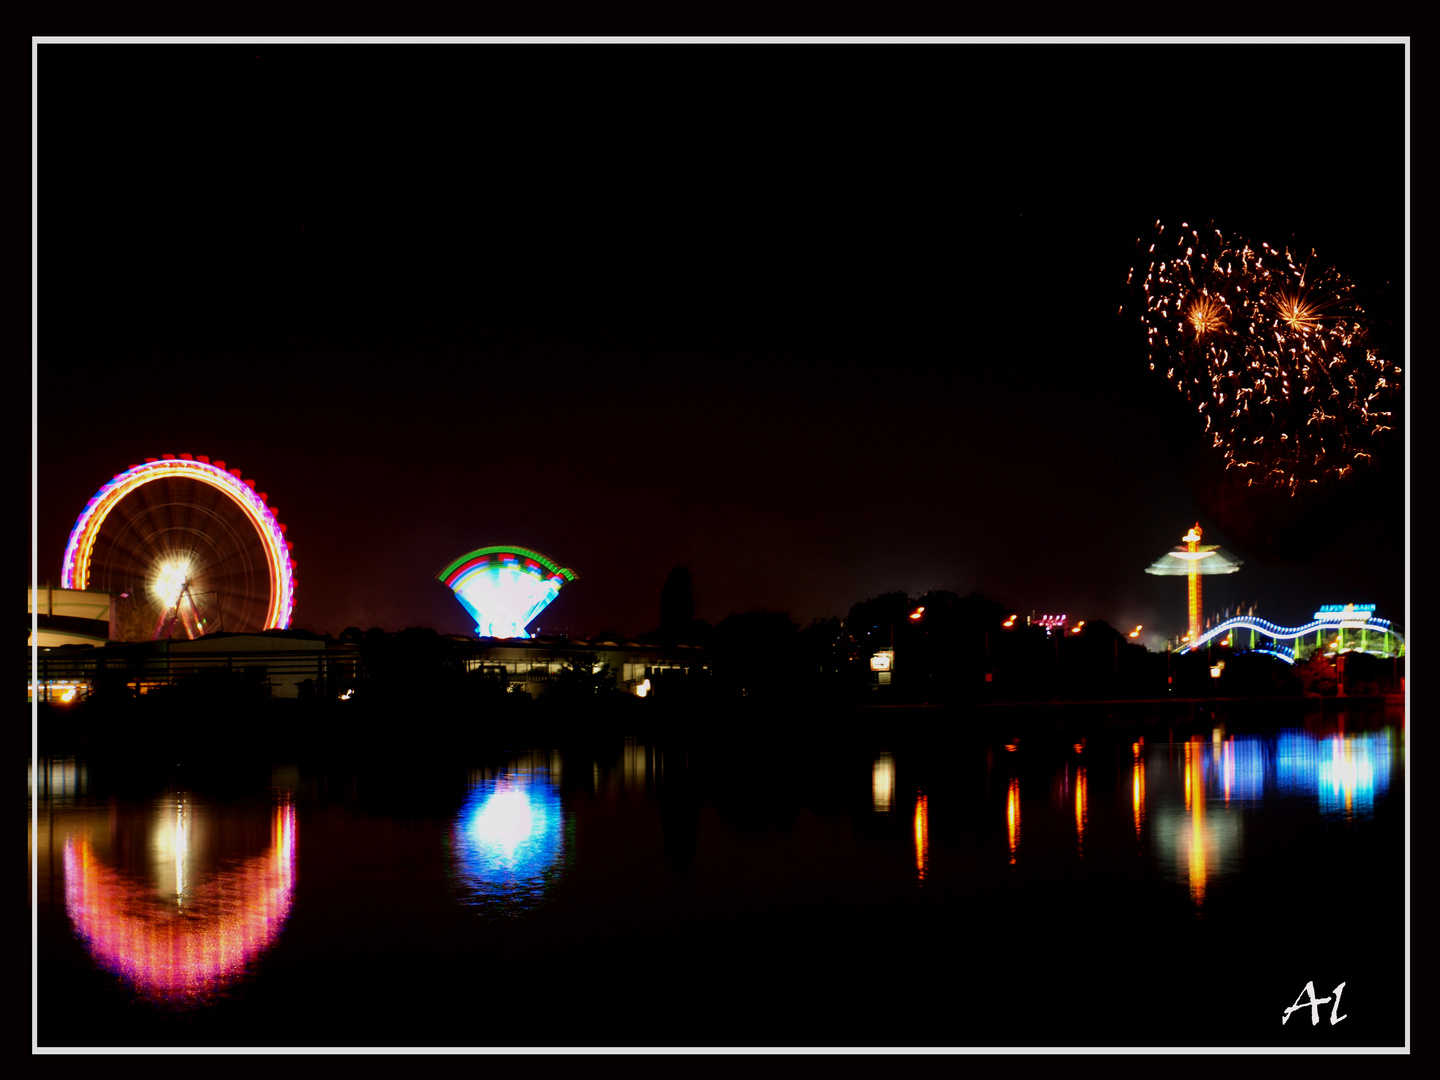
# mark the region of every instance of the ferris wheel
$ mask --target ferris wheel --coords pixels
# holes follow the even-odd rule
[[[148,458],[111,478],[87,503],[69,535],[62,566],[61,587],[102,591],[118,595],[116,635],[126,641],[197,637],[216,632],[250,632],[289,627],[293,611],[295,586],[293,548],[266,494],[222,461],[183,454]]]

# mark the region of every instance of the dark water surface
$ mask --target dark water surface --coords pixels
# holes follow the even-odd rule
[[[1175,718],[1088,710],[1044,714],[874,709],[828,721],[744,720],[731,729],[585,738],[461,757],[420,745],[367,764],[124,765],[73,757],[41,759],[32,773],[33,873],[38,888],[38,1045],[51,1046],[758,1046],[1395,1046],[1405,1041],[1405,736],[1399,709],[1276,715],[1256,708]],[[1344,982],[1336,1024],[1331,1002],[1281,1018],[1310,982],[1318,999]]]

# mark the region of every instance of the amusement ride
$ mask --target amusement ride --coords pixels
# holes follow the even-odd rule
[[[147,459],[113,476],[85,505],[69,535],[63,559],[62,588],[108,592],[120,599],[118,638],[127,641],[195,638],[218,631],[251,632],[290,627],[296,588],[293,547],[267,494],[223,461],[201,456],[169,454]]]

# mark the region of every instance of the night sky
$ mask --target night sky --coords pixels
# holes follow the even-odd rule
[[[1142,572],[1195,522],[1246,563],[1238,575],[1207,580],[1207,610],[1243,602],[1290,626],[1326,603],[1369,602],[1404,626],[1405,491],[1401,456],[1355,496],[1315,511],[1326,532],[1304,552],[1250,549],[1218,529],[1179,461],[1185,437],[1146,364],[1139,316],[1119,313],[1137,241],[1156,221],[1206,223],[1279,246],[1294,242],[1388,296],[1387,316],[1403,331],[1407,227],[1403,45],[103,45],[43,44],[38,47],[36,557],[39,581],[58,580],[66,535],[88,498],[117,471],[160,453],[209,454],[258,479],[287,524],[299,567],[294,626],[336,634],[348,626],[469,632],[474,625],[434,573],[466,550],[504,542],[538,549],[581,575],[537,621],[544,632],[640,634],[658,625],[660,588],[674,565],[691,569],[699,618],[755,609],[788,612],[801,626],[888,590],[981,592],[1014,608],[1178,634],[1185,621],[1184,581]]]

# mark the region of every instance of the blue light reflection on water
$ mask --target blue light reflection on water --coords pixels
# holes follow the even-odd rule
[[[1275,774],[1277,787],[1284,792],[1303,795],[1316,794],[1322,813],[1347,817],[1369,817],[1373,812],[1375,796],[1387,790],[1395,756],[1391,728],[1355,734],[1336,734],[1319,739],[1304,731],[1282,731],[1276,738]]]
[[[1322,813],[1365,817],[1375,811],[1375,795],[1387,791],[1396,755],[1391,729],[1385,728],[1374,732],[1321,736],[1301,730],[1285,730],[1271,736],[1232,736],[1222,744],[1219,775],[1207,767],[1207,792],[1221,789],[1228,801],[1259,801],[1268,791],[1282,795],[1317,796]]]
[[[1227,799],[1242,801],[1259,800],[1263,794],[1267,761],[1267,740],[1250,737],[1235,737],[1226,741],[1223,748],[1223,771],[1221,776]]]
[[[1222,739],[1217,730],[1208,741],[1197,735],[1168,752],[1181,754],[1169,788],[1145,782],[1141,770],[1131,792],[1137,822],[1146,816],[1153,824],[1153,835],[1160,864],[1171,867],[1171,878],[1187,884],[1198,909],[1204,905],[1211,887],[1242,870],[1246,826],[1264,820],[1263,802],[1281,800],[1314,806],[1322,818],[1344,829],[1373,817],[1377,800],[1388,791],[1398,755],[1392,728],[1373,731],[1319,735],[1305,730],[1287,729],[1272,735],[1237,735]],[[1141,793],[1147,787],[1157,806],[1147,814]],[[1153,763],[1164,770],[1164,758]]]
[[[1207,795],[1228,801],[1259,802],[1267,793],[1317,798],[1322,813],[1361,818],[1373,813],[1375,797],[1387,791],[1396,755],[1390,727],[1378,731],[1320,736],[1301,730],[1284,730],[1273,736],[1238,735],[1231,737],[1200,758]]]
[[[1373,813],[1375,795],[1387,791],[1393,754],[1389,729],[1357,736],[1331,737],[1322,749],[1317,772],[1317,786],[1322,811],[1328,814],[1368,817]]]
[[[451,835],[452,863],[464,903],[481,906],[497,914],[521,915],[539,903],[564,868],[566,856],[566,824],[560,796],[548,767],[522,761],[496,773],[475,773],[466,799],[457,813]]]
[[[1291,794],[1306,794],[1313,791],[1318,770],[1318,745],[1314,736],[1304,731],[1288,730],[1279,733],[1275,739],[1275,782],[1279,791]]]

